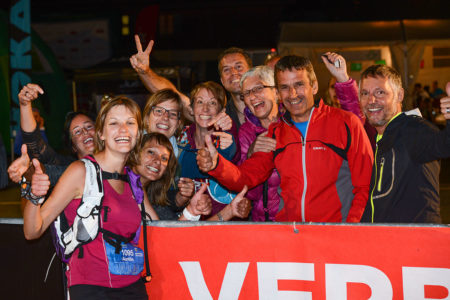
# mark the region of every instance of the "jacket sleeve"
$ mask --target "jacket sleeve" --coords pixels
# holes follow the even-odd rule
[[[364,124],[365,120],[364,115],[362,114],[359,103],[358,90],[355,79],[350,78],[348,81],[340,83],[336,81],[335,87],[336,95],[340,103],[343,110],[348,111],[354,113]]]
[[[347,218],[347,222],[359,222],[363,214],[366,204],[368,200],[371,176],[373,164],[373,153],[370,142],[360,121],[356,117],[352,115],[349,124],[352,140],[347,156],[350,170],[354,197]]]
[[[274,167],[273,160],[273,153],[256,152],[239,167],[227,160],[219,154],[218,161],[216,168],[208,173],[210,175],[217,179],[220,183],[232,191],[239,192],[246,185],[250,189],[264,182],[271,174]]]
[[[44,164],[45,172],[49,177],[51,187],[55,186],[58,180],[64,172],[67,169],[68,165],[58,165],[48,164]]]
[[[63,165],[67,166],[68,165],[75,160],[65,156],[58,154],[42,137],[37,125],[36,128],[33,132],[26,132],[22,130],[23,143],[27,145],[27,149],[29,156],[33,158],[37,158],[41,163],[46,164]]]
[[[420,163],[426,163],[431,161],[450,157],[450,120],[446,120],[446,126],[443,130],[439,130],[432,124],[422,118],[414,117],[414,121],[410,121],[410,124],[415,124],[412,126],[407,126],[408,130],[407,134],[415,138],[404,139],[409,143],[408,150],[413,160]]]

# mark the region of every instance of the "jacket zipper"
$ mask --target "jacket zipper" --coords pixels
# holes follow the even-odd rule
[[[374,186],[372,190],[370,195],[371,213],[371,223],[375,222],[374,221],[374,208],[373,197],[373,193],[376,187],[375,183]],[[377,170],[378,172],[377,163],[377,158],[378,144],[376,144],[375,158],[374,162],[375,170],[375,181],[377,177]]]
[[[382,156],[380,163],[380,176],[378,182],[378,186],[377,188],[378,192],[381,192],[381,187],[383,171],[385,160],[384,156],[383,158]]]
[[[305,134],[304,138],[303,136],[301,132],[300,132],[302,143],[302,163],[303,171],[302,169],[303,174],[304,184],[302,196],[301,201],[301,212],[302,222],[306,222],[305,213],[305,202],[307,187],[307,183],[306,162],[306,139],[313,112],[315,108],[313,107],[311,111],[310,115],[308,119],[308,124],[306,128]]]

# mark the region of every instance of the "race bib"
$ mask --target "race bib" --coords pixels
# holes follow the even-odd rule
[[[105,241],[106,252],[109,264],[109,273],[116,275],[136,275],[140,274],[143,270],[144,264],[144,255],[143,250],[129,243],[125,244],[122,243],[122,248],[119,254],[115,253],[115,247],[111,245]]]

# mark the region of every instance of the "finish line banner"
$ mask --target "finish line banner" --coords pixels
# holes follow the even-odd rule
[[[423,227],[418,226],[326,225],[297,225],[282,223],[221,223],[203,222],[194,224],[186,222],[154,222],[155,226],[148,226],[147,234],[152,281],[146,285],[150,299],[284,299],[383,299],[450,299],[450,226]],[[143,250],[142,235],[140,243]]]

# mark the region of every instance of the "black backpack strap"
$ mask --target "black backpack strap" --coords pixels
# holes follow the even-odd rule
[[[107,179],[121,180],[127,182],[129,182],[127,174],[120,174],[117,172],[112,173],[104,171],[102,171],[102,175],[103,179]]]
[[[150,220],[151,221],[152,221],[151,216],[146,213],[145,208],[144,202],[142,202],[141,205],[141,214],[143,226],[143,230],[144,248],[144,259],[146,272],[145,276],[141,277],[144,282],[150,282],[152,277],[149,264],[148,251],[147,230],[146,217],[148,216]]]
[[[103,235],[103,239],[115,248],[115,253],[118,254],[122,249],[122,243],[126,244],[127,243],[134,239],[135,235],[136,234],[132,234],[131,237],[127,238],[121,235],[117,234],[114,233],[103,228],[99,228],[99,233],[100,231]]]

